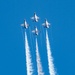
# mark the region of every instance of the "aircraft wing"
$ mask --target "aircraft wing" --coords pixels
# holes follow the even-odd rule
[[[24,24],[21,24],[21,26],[24,26]]]
[[[38,16],[37,19],[40,19]]]
[[[51,25],[49,22],[48,25]]]
[[[35,30],[32,30],[32,33],[35,33]]]
[[[27,24],[27,27],[29,27],[29,24]]]
[[[31,17],[32,20],[34,20],[34,17]]]
[[[45,26],[45,23],[41,24],[44,26]]]

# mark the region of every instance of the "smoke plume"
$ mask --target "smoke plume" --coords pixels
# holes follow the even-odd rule
[[[25,34],[25,44],[26,56],[26,63],[27,71],[27,75],[33,75],[33,66],[31,58],[30,49],[29,48],[27,36],[26,31]]]
[[[37,69],[38,75],[44,75],[42,68],[42,66],[39,53],[38,49],[38,45],[37,38],[36,39],[36,57],[37,65]]]
[[[46,29],[46,41],[47,51],[48,61],[49,71],[50,75],[55,75],[56,74],[55,71],[53,62],[53,58],[51,54],[50,41],[49,43],[48,33]]]

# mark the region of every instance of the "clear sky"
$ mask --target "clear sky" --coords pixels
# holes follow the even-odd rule
[[[45,73],[45,75],[48,75],[47,61],[45,61],[47,56],[46,57],[45,40],[45,30],[41,25],[41,24],[46,17],[51,24],[51,25],[50,29],[48,29],[50,44],[51,42],[51,47],[52,55],[54,59],[54,63],[56,71],[57,71],[58,75],[75,75],[75,1],[73,0],[41,0],[43,1],[37,0],[0,0],[0,75],[26,75],[26,69],[24,45],[24,39],[22,33],[21,27],[20,24],[24,22],[23,21],[25,18],[30,25],[31,29],[33,29],[35,25],[35,24],[39,26],[38,27],[40,31],[40,33],[38,37],[38,41],[40,46],[39,47],[41,57],[43,66]],[[35,61],[35,48],[34,50],[35,46],[34,39],[35,37],[27,30],[29,41],[30,47],[31,45],[31,49],[33,60],[34,61]],[[34,12],[36,12],[39,17],[40,15],[40,18],[39,23],[33,23],[30,19],[31,15],[32,17]],[[34,67],[36,70],[36,66],[35,62],[34,63]],[[32,41],[33,43],[33,44],[31,43]],[[32,40],[29,39],[31,38]],[[40,37],[41,35],[41,39]],[[41,40],[41,44],[40,42]]]

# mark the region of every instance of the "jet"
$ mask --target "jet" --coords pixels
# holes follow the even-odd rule
[[[33,33],[36,35],[38,35],[39,31],[38,30],[36,26],[34,30],[32,30],[32,34]]]
[[[45,23],[41,24],[46,28],[49,28],[50,24],[47,20],[48,19],[45,19]]]
[[[38,22],[39,18],[36,14],[35,12],[33,17],[30,18],[35,22]]]
[[[26,29],[30,26],[29,25],[26,21],[25,19],[23,24],[20,25]]]

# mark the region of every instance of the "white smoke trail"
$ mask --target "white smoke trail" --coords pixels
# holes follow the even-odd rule
[[[50,75],[55,75],[56,73],[54,68],[53,59],[51,53],[50,42],[49,43],[48,33],[46,29],[46,41],[47,49],[48,61],[49,71]]]
[[[31,59],[30,51],[28,43],[27,35],[25,31],[25,44],[26,56],[26,63],[27,71],[27,75],[33,75],[33,67]]]
[[[38,49],[38,45],[37,38],[36,39],[36,57],[37,65],[37,69],[38,75],[44,75],[44,74],[42,70],[42,66],[39,53]]]

